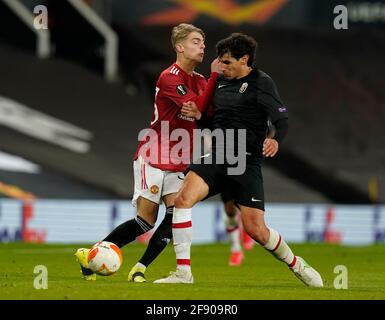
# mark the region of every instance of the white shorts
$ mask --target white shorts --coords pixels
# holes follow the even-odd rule
[[[184,173],[180,172],[164,171],[160,169],[153,167],[145,162],[142,157],[139,156],[133,163],[134,177],[134,195],[132,201],[133,206],[136,207],[136,203],[139,196],[158,204],[162,204],[162,197],[166,195],[178,192],[182,185],[184,177]]]

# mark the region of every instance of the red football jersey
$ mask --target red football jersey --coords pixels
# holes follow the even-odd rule
[[[172,171],[177,172],[185,170],[191,159],[193,138],[193,131],[196,127],[196,119],[184,116],[181,113],[182,103],[189,101],[195,101],[198,96],[202,95],[207,83],[203,76],[195,72],[189,75],[175,63],[162,72],[157,82],[153,116],[150,128],[151,134],[145,135],[146,140],[140,142],[134,158],[135,160],[141,154],[151,166],[167,171]],[[178,129],[184,129],[188,134],[188,141],[177,134],[182,131],[174,131]]]

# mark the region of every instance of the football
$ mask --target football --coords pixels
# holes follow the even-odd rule
[[[120,248],[112,242],[103,241],[95,244],[91,249],[88,256],[88,267],[94,272],[99,275],[106,276],[112,275],[118,271],[122,263],[122,254]]]

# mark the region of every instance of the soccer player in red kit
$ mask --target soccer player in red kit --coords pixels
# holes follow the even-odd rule
[[[132,202],[138,211],[136,217],[117,226],[103,241],[109,241],[114,243],[120,248],[133,241],[139,236],[147,232],[153,228],[157,219],[159,206],[163,201],[167,209],[165,217],[150,241],[151,250],[147,250],[140,262],[131,270],[128,281],[145,282],[144,273],[147,265],[153,261],[165,247],[170,239],[160,237],[168,228],[171,236],[172,215],[175,196],[182,184],[185,170],[190,162],[193,137],[193,131],[196,127],[196,118],[184,116],[181,111],[184,102],[193,101],[202,107],[195,117],[200,118],[201,114],[210,102],[219,68],[219,63],[217,59],[212,62],[211,67],[212,74],[207,84],[204,77],[193,70],[203,61],[205,45],[205,36],[202,30],[190,24],[181,24],[173,28],[171,40],[177,56],[176,62],[162,72],[157,82],[154,109],[154,113],[148,133],[155,134],[155,139],[148,141],[149,135],[144,134],[134,157],[134,169],[135,189]],[[88,255],[89,249],[79,248],[75,255],[80,264],[84,280],[95,280],[96,276],[88,267]],[[172,139],[172,133],[179,129],[184,129],[189,135],[189,142],[181,146],[180,152],[173,154],[172,149],[178,146],[179,142]],[[155,156],[147,157],[147,152],[155,151]],[[202,94],[205,89],[206,95]]]

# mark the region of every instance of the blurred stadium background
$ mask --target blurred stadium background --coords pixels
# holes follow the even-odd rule
[[[133,193],[132,157],[136,149],[138,132],[148,126],[152,114],[155,82],[160,72],[175,60],[169,38],[172,26],[182,22],[192,23],[204,29],[206,36],[206,57],[198,71],[208,76],[210,64],[215,55],[215,43],[232,32],[239,31],[253,35],[259,43],[258,66],[272,76],[290,112],[290,131],[279,156],[266,162],[263,170],[269,223],[282,232],[289,242],[327,242],[349,244],[371,244],[385,241],[385,134],[385,1],[333,0],[216,0],[135,1],[113,0],[0,0],[0,242],[14,241],[59,243],[94,242],[104,236],[110,229],[135,214],[129,200]],[[197,206],[194,216],[194,242],[208,243],[225,240],[221,202],[214,198]],[[347,5],[349,16],[348,29],[336,30],[333,26],[335,5]],[[36,30],[32,25],[41,12],[33,13],[37,5],[44,5],[48,10],[48,30]]]

